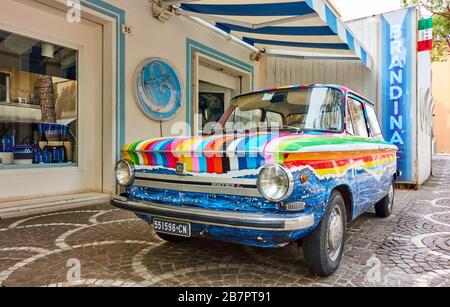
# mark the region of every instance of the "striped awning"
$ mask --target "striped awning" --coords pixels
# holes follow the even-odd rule
[[[312,53],[339,55],[350,55],[359,58],[364,64],[370,68],[372,64],[371,58],[367,51],[335,12],[326,0],[233,0],[187,0],[180,3],[180,11],[187,15],[198,17],[211,23],[222,30],[262,50],[273,49],[289,50]]]

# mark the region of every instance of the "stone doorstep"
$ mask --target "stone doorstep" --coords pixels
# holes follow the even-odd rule
[[[111,196],[110,194],[94,193],[81,193],[75,194],[57,196],[47,197],[42,197],[35,199],[26,199],[15,201],[10,201],[0,202],[0,219],[12,218],[38,214],[49,213],[69,209],[94,205],[109,203]]]

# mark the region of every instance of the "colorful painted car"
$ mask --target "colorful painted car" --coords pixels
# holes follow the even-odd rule
[[[172,137],[139,141],[126,145],[123,149],[123,158],[116,166],[116,177],[125,192],[111,201],[114,206],[134,212],[142,219],[152,225],[161,238],[171,242],[180,242],[195,237],[210,238],[258,247],[280,247],[295,241],[303,246],[305,262],[311,272],[326,277],[335,272],[341,260],[345,242],[346,224],[374,206],[379,217],[387,217],[393,209],[397,147],[385,141],[382,136],[374,105],[356,93],[344,87],[332,85],[298,85],[255,92],[236,97],[211,133],[196,137]]]

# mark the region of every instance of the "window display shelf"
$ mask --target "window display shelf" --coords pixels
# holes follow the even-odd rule
[[[27,108],[36,109],[40,110],[40,105],[30,104],[25,104],[14,102],[10,102],[0,101],[0,106],[9,106],[14,107]]]
[[[39,164],[19,165],[10,164],[8,165],[0,165],[0,170],[4,170],[31,169],[41,169],[54,168],[73,167],[77,167],[78,165],[77,163],[69,162],[67,163],[59,163]]]
[[[5,121],[10,122],[18,121],[29,122],[37,122],[41,121],[42,116],[40,106],[14,103],[6,102],[0,102],[0,121],[5,122]]]

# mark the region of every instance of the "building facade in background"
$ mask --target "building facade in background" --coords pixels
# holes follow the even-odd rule
[[[434,153],[450,154],[450,138],[449,134],[450,130],[450,58],[445,62],[437,62],[432,64],[433,84],[433,98],[435,105],[433,127],[435,146]]]
[[[220,118],[233,96],[256,89],[300,83],[335,83],[350,87],[377,104],[380,116],[384,102],[381,91],[381,16],[370,17],[343,24],[330,7],[321,11],[325,17],[312,27],[321,30],[316,33],[306,33],[283,42],[294,46],[284,47],[285,54],[255,53],[256,47],[217,32],[212,23],[175,15],[164,22],[155,18],[152,3],[147,0],[83,0],[77,1],[55,0],[2,0],[0,15],[0,209],[22,199],[36,199],[47,196],[97,193],[107,197],[116,192],[114,173],[115,162],[119,159],[121,147],[128,142],[143,139],[196,134],[206,122]],[[171,67],[178,78],[182,94],[179,110],[166,121],[154,120],[145,113],[136,99],[136,77],[138,68],[149,59],[161,59]],[[411,67],[412,81],[403,89],[411,99],[414,114],[407,120],[411,128],[400,132],[413,134],[412,138],[418,138],[420,131],[427,131],[427,118],[418,118],[416,110],[424,110],[417,88],[417,67]],[[420,160],[428,162],[424,166],[414,163],[412,184],[421,184],[430,174],[431,149],[426,154],[417,151],[429,147],[420,144],[412,148],[414,161]],[[410,9],[412,23],[404,25],[411,40],[411,51],[415,60],[414,46],[416,42],[416,10]],[[324,37],[333,41],[332,46],[340,51],[335,54],[324,53]],[[290,54],[299,46],[309,46],[309,55]],[[166,81],[164,67],[159,65],[159,81]],[[303,3],[310,13],[309,3],[329,3],[317,0]],[[253,32],[257,30],[231,27],[235,30]],[[326,35],[322,33],[324,19],[328,28]],[[346,38],[344,43],[339,43],[343,32]],[[249,33],[263,37],[269,33]],[[429,69],[424,61],[423,72]],[[301,30],[307,32],[310,26]],[[190,124],[188,129],[182,123]],[[161,13],[160,18],[168,17]]]

